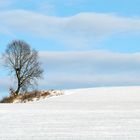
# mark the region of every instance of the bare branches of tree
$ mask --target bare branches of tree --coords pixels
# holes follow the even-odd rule
[[[41,78],[43,71],[41,68],[40,63],[38,60],[38,53],[36,50],[32,50],[29,45],[25,42],[20,40],[15,40],[8,45],[6,50],[3,56],[5,63],[5,67],[7,67],[14,76],[16,78],[17,82],[17,89],[15,90],[15,94],[18,95],[21,90],[24,91],[28,89],[28,88],[36,83],[38,78]]]

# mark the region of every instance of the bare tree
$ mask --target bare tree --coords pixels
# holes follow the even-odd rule
[[[14,76],[17,82],[17,87],[15,91],[14,89],[15,95],[18,95],[20,91],[24,91],[26,90],[33,85],[36,84],[38,78],[41,78],[42,76],[43,71],[40,66],[40,62],[38,60],[38,53],[36,50],[32,50],[29,45],[25,42],[20,40],[16,40],[12,42],[7,46],[5,53],[4,52],[3,57],[5,62],[5,66],[8,67],[8,68],[13,75],[14,73]]]

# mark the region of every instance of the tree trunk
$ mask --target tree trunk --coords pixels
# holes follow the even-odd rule
[[[15,96],[19,94],[20,88],[21,88],[19,84],[18,83],[18,87],[16,91],[15,92]]]
[[[18,68],[16,68],[16,73],[17,79],[18,81],[16,82],[18,82],[16,92],[15,90],[15,95],[16,97],[19,93],[21,87],[20,82],[20,69]]]

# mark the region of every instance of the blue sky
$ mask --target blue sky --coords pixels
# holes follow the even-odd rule
[[[25,0],[21,2],[20,0],[0,0],[0,55],[4,52],[8,43],[15,39],[20,39],[26,41],[33,48],[39,51],[40,59],[43,69],[45,70],[44,77],[39,83],[38,88],[41,89],[54,89],[77,88],[82,88],[100,86],[117,86],[140,85],[140,8],[139,10],[140,0],[113,0],[115,1],[107,0],[38,0]],[[8,87],[17,84],[9,76],[2,66],[2,58],[0,64],[0,91],[2,96],[8,92]]]

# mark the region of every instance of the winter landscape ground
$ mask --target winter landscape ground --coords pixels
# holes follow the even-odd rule
[[[105,87],[103,88],[75,89],[73,90],[65,90],[63,95],[55,97],[51,97],[46,99],[30,103],[22,104],[0,104],[0,140],[140,140],[140,87]]]

